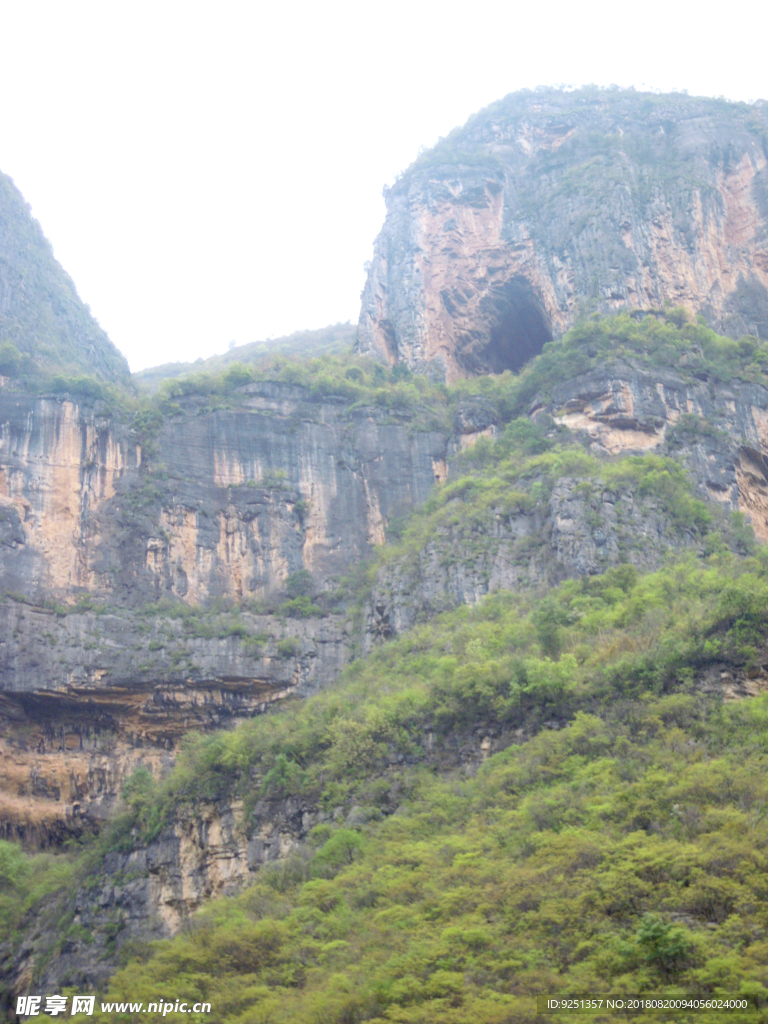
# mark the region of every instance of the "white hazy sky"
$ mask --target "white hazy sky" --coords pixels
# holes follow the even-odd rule
[[[86,302],[135,370],[165,361],[206,356],[237,344],[357,317],[364,267],[385,212],[381,191],[417,154],[481,107],[515,89],[546,84],[618,84],[753,100],[768,96],[765,50],[768,4],[755,2],[731,7],[654,0],[641,4],[609,2],[431,2],[255,2],[175,0],[0,0],[0,169],[14,178]]]

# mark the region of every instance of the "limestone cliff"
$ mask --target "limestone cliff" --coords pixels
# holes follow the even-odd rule
[[[679,518],[661,494],[613,471],[621,457],[659,452],[684,464],[727,542],[727,512],[743,511],[759,540],[768,540],[768,354],[750,341],[731,378],[692,369],[686,350],[677,363],[590,355],[587,341],[578,372],[554,374],[532,391],[506,377],[449,390],[406,368],[449,379],[521,368],[583,311],[682,304],[733,334],[768,335],[768,122],[763,108],[676,97],[546,92],[508,98],[481,114],[413,166],[388,194],[388,214],[364,293],[358,348],[400,368],[388,375],[371,359],[342,363],[338,381],[355,382],[371,366],[391,390],[412,388],[401,402],[387,405],[240,369],[248,382],[218,393],[189,389],[141,407],[129,395],[113,401],[4,380],[0,402],[0,836],[44,848],[97,828],[119,803],[125,780],[140,766],[162,778],[187,731],[226,727],[332,684],[352,657],[448,607],[475,603],[494,589],[542,593],[554,584],[628,563],[640,571],[656,568],[675,551],[704,552],[707,532]],[[174,933],[206,899],[237,890],[267,863],[302,852],[311,828],[330,819],[355,825],[360,808],[271,795],[259,773],[247,777],[250,808],[230,792],[195,806],[181,805],[154,830],[116,840],[90,883],[35,909],[25,943],[0,950],[14,992],[38,983],[89,985],[103,983],[127,941]],[[575,469],[554,473],[541,464],[522,479],[503,475],[492,499],[428,523],[420,538],[381,557],[372,585],[349,580],[427,499],[463,502],[461,471],[484,451],[498,461],[505,430],[516,424],[536,432]],[[477,718],[438,738],[428,720],[407,754],[384,749],[377,778],[388,814],[402,802],[395,766],[473,770],[489,753],[529,735]],[[737,698],[768,687],[768,659],[752,672],[717,664],[695,679],[699,690]],[[106,378],[114,374],[107,353],[73,333],[82,368]],[[418,383],[442,404],[433,422],[420,414]],[[0,289],[9,310],[21,293]]]
[[[564,579],[599,573],[618,563],[630,563],[645,571],[658,566],[669,552],[701,546],[701,538],[671,520],[658,496],[625,482],[618,488],[595,478],[564,476],[553,482],[540,481],[537,501],[517,507],[504,503],[486,509],[467,526],[462,520],[430,532],[423,544],[388,562],[378,570],[365,611],[362,641],[366,649],[449,607],[475,603],[491,591],[551,586]],[[558,383],[532,400],[526,411],[531,419],[580,439],[593,453],[608,459],[657,453],[684,464],[699,497],[726,513],[741,512],[760,541],[768,543],[768,389],[764,385],[735,379],[727,383],[704,379],[669,368],[651,368],[619,358]],[[499,434],[490,409],[478,420],[477,402],[457,411],[456,432],[469,419],[486,429],[465,436],[467,440]],[[529,479],[525,486],[532,493],[538,482]]]
[[[387,522],[425,499],[445,463],[450,431],[413,430],[412,417],[373,409],[349,410],[347,401],[315,400],[300,386],[252,383],[231,397],[230,406],[212,413],[193,397],[156,425],[153,438],[137,435],[129,416],[113,413],[101,402],[67,396],[36,396],[8,390],[0,393],[0,573],[5,603],[0,603],[0,808],[0,833],[39,847],[94,826],[114,804],[127,774],[142,763],[160,774],[186,730],[228,726],[291,694],[305,695],[334,681],[356,643],[343,610],[334,613],[333,590],[384,538]],[[308,619],[274,614],[286,599],[286,580],[308,572],[317,598]]]
[[[765,107],[683,96],[588,90],[569,92],[548,90],[513,94],[483,110],[416,161],[386,194],[387,218],[377,241],[363,296],[358,339],[359,351],[453,380],[468,375],[518,369],[551,338],[562,333],[581,312],[682,305],[725,333],[768,336],[768,114]]]
[[[412,432],[407,414],[399,423],[379,409],[346,410],[349,403],[312,400],[305,389],[268,382],[242,388],[231,408],[206,413],[203,403],[192,401],[159,426],[150,461],[132,429],[93,402],[0,393],[0,550],[4,587],[33,599],[71,600],[84,591],[126,607],[170,595],[194,604],[212,598],[264,598],[282,589],[287,576],[304,568],[312,573],[319,589],[328,588],[383,539],[386,522],[426,497],[447,450],[448,432]]]

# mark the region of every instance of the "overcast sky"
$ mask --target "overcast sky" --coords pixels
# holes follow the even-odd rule
[[[81,0],[0,0],[0,168],[17,183],[85,300],[135,370],[161,362],[207,356],[227,346],[357,318],[364,268],[385,213],[381,191],[417,154],[481,107],[513,90],[544,84],[620,84],[752,100],[768,96],[765,51],[768,5],[753,3],[718,9],[715,20],[702,5],[687,3],[547,2],[465,2],[303,3]]]

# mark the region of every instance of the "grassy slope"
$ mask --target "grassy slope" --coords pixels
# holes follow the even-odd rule
[[[101,837],[102,845],[123,847],[157,835],[175,813],[193,813],[198,801],[240,794],[247,803],[294,794],[328,808],[357,806],[359,825],[317,828],[312,854],[262,872],[258,884],[238,898],[214,903],[185,934],[139,956],[113,978],[113,997],[152,1000],[162,992],[210,998],[222,1022],[501,1021],[533,1019],[536,992],[683,990],[706,993],[768,987],[768,917],[762,909],[766,842],[764,770],[768,717],[762,697],[727,708],[700,694],[695,681],[710,667],[751,669],[762,664],[768,633],[768,560],[761,549],[747,558],[733,554],[674,466],[654,457],[602,464],[601,471],[661,482],[670,512],[706,535],[703,551],[645,577],[624,566],[601,577],[570,582],[545,596],[500,594],[435,619],[351,666],[337,688],[223,734],[190,740],[174,772],[160,787],[139,776],[126,791],[127,810]],[[696,325],[625,317],[585,326],[551,348],[522,374],[464,384],[462,393],[484,391],[508,417],[554,382],[608,353],[672,367],[695,345],[708,376],[762,380],[763,350],[753,342],[731,343]],[[472,517],[492,491],[496,501],[512,483],[527,501],[525,467],[533,461],[592,460],[574,449],[538,451],[539,439],[514,423],[502,440],[469,467],[470,485],[450,485],[417,517],[402,543],[419,534],[432,516]],[[282,363],[275,372],[362,400],[384,387],[423,389],[419,381],[376,379],[376,369],[325,359],[310,366]],[[465,772],[438,773],[428,766],[472,727],[536,736],[489,759],[475,779]],[[17,905],[32,899],[29,870],[18,866],[4,886]],[[437,754],[425,757],[426,733],[432,733]]]
[[[696,679],[706,667],[761,664],[768,630],[768,558],[739,559],[721,550],[642,577],[624,567],[600,577],[564,584],[542,602],[505,593],[439,618],[353,666],[340,688],[225,734],[195,741],[163,787],[133,787],[130,812],[112,839],[157,832],[167,812],[237,790],[248,796],[300,794],[331,807],[355,805],[366,825],[316,828],[313,854],[264,871],[258,883],[238,898],[216,902],[183,934],[128,965],[113,978],[109,997],[151,1000],[163,991],[210,999],[222,1021],[285,1022],[532,1020],[537,992],[763,992],[768,980],[768,919],[766,896],[768,701],[763,697],[726,707],[696,690]],[[536,732],[534,739],[489,758],[475,779],[460,771],[441,776],[422,765],[387,769],[389,752],[414,754],[428,729],[440,741],[476,722]],[[395,785],[403,801],[394,816],[380,813]],[[551,721],[571,722],[565,729],[546,728]]]

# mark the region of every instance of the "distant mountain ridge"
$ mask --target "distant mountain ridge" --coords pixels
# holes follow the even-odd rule
[[[129,372],[127,361],[96,321],[78,295],[74,283],[55,258],[51,246],[20,192],[8,176],[0,173],[0,373],[7,375],[28,372],[87,374],[109,382],[128,382]]]
[[[352,347],[356,339],[357,325],[348,322],[335,324],[319,329],[298,331],[286,336],[235,346],[225,353],[190,362],[171,362],[148,368],[133,374],[134,381],[154,392],[163,380],[176,379],[200,372],[216,373],[236,363],[252,364],[276,355],[313,357],[331,354],[338,354]]]

